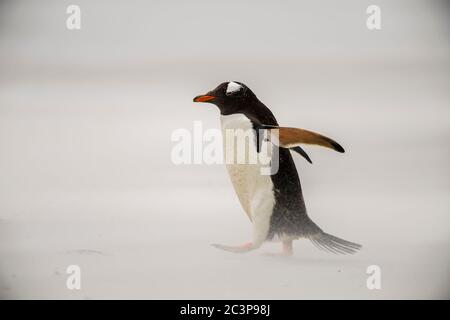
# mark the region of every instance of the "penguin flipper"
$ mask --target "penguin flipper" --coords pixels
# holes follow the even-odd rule
[[[266,129],[270,129],[273,135],[277,135],[278,140],[281,147],[287,148],[291,148],[296,147],[302,144],[319,145],[336,151],[341,153],[345,152],[344,148],[338,143],[332,139],[315,132],[303,129],[297,128],[288,127],[266,126],[261,126]]]
[[[294,151],[301,155],[302,156],[311,164],[312,164],[312,161],[309,156],[300,146],[298,146],[290,148],[290,150]]]
[[[264,140],[264,134],[259,130],[263,130],[271,128],[277,128],[273,126],[267,126],[261,125],[259,126],[255,126],[256,133],[255,135],[257,150],[257,152],[260,152],[262,144],[263,138]],[[312,164],[312,160],[311,159],[304,149],[299,146],[294,146],[296,147],[287,148],[299,154],[303,157],[311,164]]]
[[[291,147],[296,146],[300,144],[306,144],[319,145],[324,147],[329,148],[341,153],[344,153],[345,151],[341,145],[332,139],[317,133],[307,130],[298,128],[278,127],[278,132],[280,144],[282,146],[287,146]]]

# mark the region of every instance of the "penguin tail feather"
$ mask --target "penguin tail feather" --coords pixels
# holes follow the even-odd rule
[[[322,232],[317,234],[309,236],[309,240],[318,248],[332,253],[339,254],[351,254],[355,253],[362,248],[362,245],[348,241],[342,239],[326,233]]]

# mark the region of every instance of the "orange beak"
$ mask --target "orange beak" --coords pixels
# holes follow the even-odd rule
[[[215,97],[210,95],[200,95],[196,97],[192,100],[195,102],[208,102],[214,99],[215,99]]]

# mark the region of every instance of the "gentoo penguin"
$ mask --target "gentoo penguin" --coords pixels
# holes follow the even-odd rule
[[[252,152],[260,153],[264,150],[270,150],[269,154],[271,163],[277,160],[278,168],[273,174],[262,174],[261,169],[262,164],[258,163],[227,161],[227,169],[233,185],[242,206],[252,223],[253,229],[252,241],[239,246],[233,246],[214,244],[217,248],[236,253],[246,252],[259,248],[265,240],[282,240],[282,255],[290,256],[293,252],[292,242],[296,239],[307,238],[317,247],[335,253],[353,253],[360,249],[361,245],[344,240],[324,232],[309,218],[305,205],[299,178],[290,150],[297,152],[311,162],[308,156],[299,144],[315,144],[343,153],[344,149],[335,141],[322,135],[303,129],[280,127],[274,115],[256,96],[245,84],[236,81],[224,82],[208,93],[194,97],[193,102],[205,102],[214,104],[220,109],[221,121],[224,140],[224,154],[226,158],[231,152],[236,152],[236,144],[230,142],[226,137],[231,137],[228,133],[239,130],[249,132],[252,138],[245,146],[247,156]]]

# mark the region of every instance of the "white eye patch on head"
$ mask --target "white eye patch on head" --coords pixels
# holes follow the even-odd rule
[[[238,91],[242,89],[242,86],[240,84],[231,81],[231,82],[228,83],[226,93],[228,95]]]

